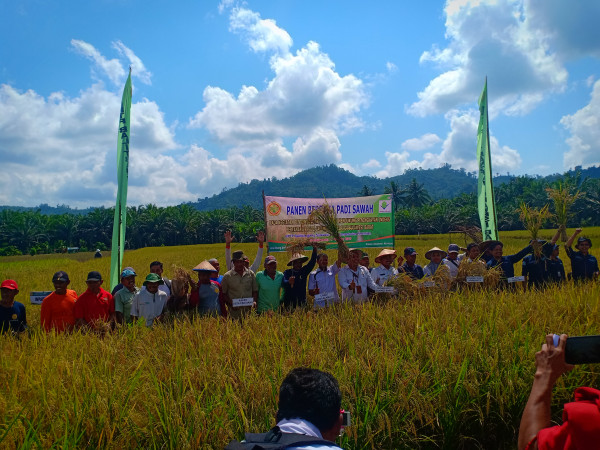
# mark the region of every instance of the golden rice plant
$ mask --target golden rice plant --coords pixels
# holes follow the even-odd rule
[[[543,207],[539,209],[532,207],[530,207],[524,203],[521,203],[520,208],[520,219],[525,227],[525,228],[530,234],[534,250],[534,254],[538,257],[541,255],[541,244],[537,240],[539,235],[539,231],[542,227],[544,222],[552,216],[549,210],[549,205],[547,204]]]
[[[314,239],[306,238],[295,238],[287,242],[286,247],[287,252],[291,255],[303,252],[306,247],[311,247],[313,246],[321,250],[325,250],[327,245],[323,242],[315,241]]]
[[[571,209],[576,200],[580,198],[583,194],[579,191],[573,193],[573,187],[567,182],[559,182],[557,188],[546,188],[547,195],[553,202],[555,213],[555,223],[561,228],[561,234],[560,238],[562,242],[566,242],[568,238],[566,231],[566,226],[568,221],[572,214]]]
[[[308,217],[307,224],[314,224],[318,225],[332,237],[338,243],[338,252],[343,262],[348,261],[349,250],[340,233],[340,228],[334,208],[330,206],[326,201],[324,204],[317,208],[313,209]]]

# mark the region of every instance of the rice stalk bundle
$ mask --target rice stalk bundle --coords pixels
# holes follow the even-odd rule
[[[322,206],[314,209],[312,211],[308,217],[307,222],[309,224],[315,224],[319,226],[333,238],[338,243],[338,252],[342,261],[343,262],[347,262],[349,255],[349,250],[340,233],[340,228],[334,208],[330,206],[326,201]]]
[[[553,201],[555,213],[555,223],[561,228],[561,235],[560,237],[562,242],[566,242],[568,238],[566,231],[567,223],[572,214],[571,209],[576,200],[581,197],[582,193],[578,191],[573,194],[571,185],[567,182],[563,183],[559,183],[557,188],[545,188],[549,199]]]
[[[539,258],[541,254],[541,244],[537,241],[540,230],[545,220],[546,220],[552,216],[549,210],[549,205],[547,204],[543,207],[539,209],[530,207],[524,203],[521,203],[520,208],[520,219],[525,227],[530,233],[535,256]]]
[[[474,243],[479,244],[483,241],[483,236],[480,228],[474,226],[470,227],[464,226],[458,226],[457,228],[456,226],[456,231],[463,232],[466,236],[470,238],[472,242],[476,242]]]
[[[485,271],[484,277],[484,287],[488,289],[495,289],[499,284],[502,277],[502,272],[500,266],[492,268]]]
[[[296,238],[287,242],[286,247],[287,252],[291,255],[303,252],[306,247],[310,247],[314,246],[318,249],[325,250],[327,245],[323,242],[318,242],[313,239],[305,238]]]
[[[480,276],[484,277],[484,284],[487,273],[487,268],[484,261],[480,259],[477,259],[473,261],[469,261],[468,258],[464,258],[459,265],[456,279],[456,283],[464,287],[469,286],[468,288],[481,287],[481,283],[467,283],[467,277],[476,276]]]
[[[197,284],[187,270],[179,266],[173,266],[171,284],[172,282],[172,291],[174,295],[183,295],[196,287]]]
[[[386,285],[389,286],[393,286],[398,292],[397,296],[401,299],[413,299],[419,296],[420,292],[420,288],[415,281],[407,274],[402,272],[397,275],[387,280]]]
[[[453,282],[449,269],[446,265],[440,264],[437,269],[433,276],[428,278],[424,278],[420,281],[431,281],[435,283],[435,286],[428,288],[428,292],[432,292],[437,291],[438,294],[443,293],[447,293],[451,286]]]

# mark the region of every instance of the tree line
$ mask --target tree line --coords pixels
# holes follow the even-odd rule
[[[264,215],[262,209],[256,209],[249,206],[200,211],[188,204],[176,206],[160,207],[150,204],[137,207],[129,207],[127,213],[126,249],[134,249],[150,246],[165,246],[216,243],[223,242],[223,233],[231,229],[239,243],[253,240],[257,231],[264,228]],[[69,247],[79,247],[79,251],[108,250],[111,242],[114,213],[114,208],[96,208],[85,214],[73,214],[45,215],[39,211],[17,211],[7,209],[0,211],[0,255],[12,255],[63,252]],[[401,185],[391,180],[384,190],[393,196],[395,207],[395,227],[397,235],[427,233],[447,233],[454,230],[479,226],[476,194],[462,194],[450,199],[432,200],[425,186],[413,179],[407,185]],[[539,208],[549,203],[551,212],[553,207],[545,189],[556,186],[559,182],[582,194],[573,205],[571,219],[567,226],[600,226],[600,179],[583,179],[578,175],[566,175],[554,182],[528,177],[517,177],[504,184],[495,187],[495,195],[499,230],[523,229],[523,225],[519,218],[519,207],[522,203]],[[350,195],[373,195],[373,190],[365,184],[360,191]],[[554,226],[550,218],[546,226]]]

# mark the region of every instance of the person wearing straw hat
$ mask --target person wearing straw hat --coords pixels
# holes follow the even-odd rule
[[[258,288],[257,311],[260,315],[264,313],[271,314],[278,310],[283,300],[283,273],[277,270],[277,261],[274,256],[270,255],[265,258],[264,265],[265,269],[256,273],[256,281]]]
[[[425,258],[430,261],[423,269],[424,276],[429,277],[433,276],[436,272],[441,264],[443,258],[447,257],[447,253],[438,247],[434,247],[425,253]]]
[[[416,264],[416,258],[418,254],[413,247],[406,247],[404,250],[404,257],[406,262],[399,268],[399,272],[407,273],[412,279],[420,279],[424,277],[423,269],[420,265]]]
[[[284,271],[282,284],[284,289],[284,297],[283,304],[286,309],[291,310],[306,305],[307,284],[308,278],[316,263],[317,257],[317,249],[314,245],[310,259],[304,255],[300,253],[293,254],[287,265],[292,267]],[[307,265],[302,264],[308,260]]]
[[[368,294],[367,287],[376,292],[378,286],[373,280],[367,268],[363,266],[359,265],[359,260],[362,254],[362,249],[350,249],[348,261],[347,265],[341,269],[338,275],[338,281],[342,290],[342,301],[352,301],[356,303],[360,303],[365,302],[368,298]]]
[[[380,265],[370,270],[371,277],[377,285],[382,286],[386,283],[385,282],[398,274],[398,270],[391,265],[397,257],[396,251],[392,249],[383,249],[375,259],[374,258],[375,263]]]
[[[131,316],[134,323],[139,318],[144,318],[146,327],[150,327],[156,322],[161,322],[166,308],[167,296],[164,291],[159,290],[159,286],[164,282],[158,274],[149,273],[143,283],[144,289],[140,290],[135,296],[132,303],[131,312]]]
[[[245,257],[247,261],[246,267],[256,274],[261,265],[264,248],[264,242],[265,236],[263,231],[258,231],[256,238],[259,245],[255,259],[251,265],[249,265],[249,259]],[[227,270],[231,270],[233,267],[233,262],[231,252],[231,243],[234,239],[234,238],[229,230],[225,232],[226,251],[225,255],[226,259],[226,264]]]
[[[579,237],[575,246],[578,251],[573,251],[571,246],[577,236],[581,233],[582,229],[578,228],[565,244],[566,252],[571,261],[572,275],[573,279],[577,282],[581,281],[590,280],[598,278],[599,270],[597,259],[589,253],[589,250],[592,246],[592,240],[586,237]]]
[[[336,275],[340,271],[342,262],[338,250],[338,256],[336,262],[328,267],[328,256],[325,252],[318,255],[317,260],[318,268],[310,273],[308,284],[309,294],[313,296],[330,293],[334,296],[331,302],[335,303],[339,302],[339,298],[336,281]],[[329,306],[329,303],[320,306],[315,299],[315,308],[319,308],[321,306]]]
[[[254,272],[247,268],[244,261],[246,257],[242,251],[234,251],[232,257],[234,267],[224,274],[221,286],[224,300],[227,305],[229,318],[240,320],[249,314],[252,308],[256,307],[256,303],[258,296],[258,288]],[[248,299],[253,297],[254,301],[252,306],[234,306],[234,299]]]
[[[192,269],[198,274],[198,281],[197,285],[191,292],[189,299],[189,308],[196,308],[198,313],[203,316],[212,316],[214,317],[223,315],[221,300],[221,288],[219,284],[211,279],[212,274],[217,270],[209,261],[203,261]]]

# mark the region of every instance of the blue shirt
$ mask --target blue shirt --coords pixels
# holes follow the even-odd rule
[[[493,268],[500,267],[502,274],[502,281],[506,282],[506,279],[509,278],[514,277],[514,264],[520,261],[525,256],[533,251],[532,246],[528,246],[514,255],[502,256],[500,260],[492,259],[487,262],[487,268],[489,269]]]
[[[572,276],[575,281],[588,280],[593,279],[594,273],[599,271],[597,259],[590,254],[584,255],[579,251],[574,251],[569,247],[565,247],[567,255],[571,259]]]
[[[420,279],[424,277],[424,273],[423,269],[420,265],[416,264],[414,264],[411,269],[406,262],[401,267],[401,271],[406,273],[414,279]]]
[[[552,282],[560,283],[566,281],[566,276],[564,267],[563,263],[561,259],[557,257],[556,260],[550,259],[547,260],[547,268],[548,280]]]
[[[216,283],[212,282],[208,284],[200,284],[198,287],[198,293],[199,299],[197,307],[198,312],[200,315],[213,316],[219,316],[221,313],[221,309],[219,299],[219,287]]]
[[[24,305],[20,302],[14,301],[13,305],[9,308],[0,305],[0,333],[17,332],[22,332],[27,329],[26,314]]]

